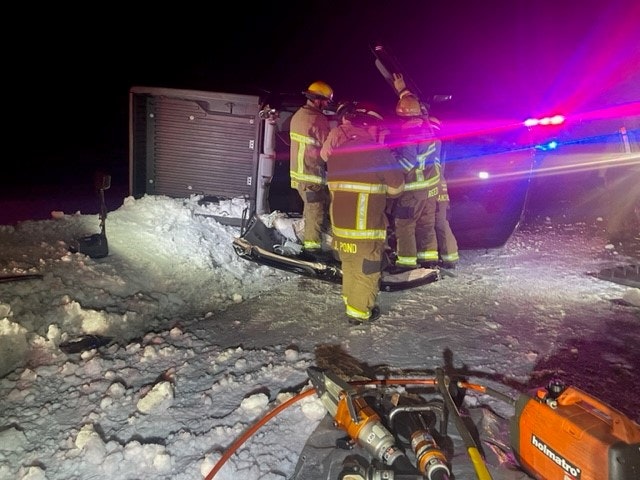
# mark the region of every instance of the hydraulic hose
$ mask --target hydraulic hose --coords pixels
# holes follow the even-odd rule
[[[242,444],[271,419],[290,406],[300,400],[317,392],[315,388],[311,388],[296,395],[269,412],[250,428],[246,431],[227,449],[219,460],[205,478],[205,480],[211,480],[217,473],[231,456],[239,449]]]

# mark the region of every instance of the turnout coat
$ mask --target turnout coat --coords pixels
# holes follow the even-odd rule
[[[330,212],[334,237],[350,240],[376,240],[385,241],[387,232],[387,221],[385,213],[387,197],[397,197],[402,193],[404,184],[404,175],[393,154],[388,148],[373,141],[366,130],[352,125],[340,125],[344,140],[337,148],[333,148],[328,158],[327,176],[329,189],[331,193],[331,205]]]

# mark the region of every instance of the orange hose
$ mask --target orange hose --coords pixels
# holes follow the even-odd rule
[[[310,388],[310,389],[300,393],[283,403],[268,413],[258,422],[250,428],[233,443],[216,464],[205,478],[205,480],[211,480],[238,448],[262,426],[282,411],[287,408],[292,404],[316,392],[315,388]]]

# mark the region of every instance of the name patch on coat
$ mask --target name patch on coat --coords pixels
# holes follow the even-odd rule
[[[334,249],[344,253],[349,253],[353,254],[357,253],[357,244],[353,243],[346,242],[340,241],[335,241],[334,244]]]

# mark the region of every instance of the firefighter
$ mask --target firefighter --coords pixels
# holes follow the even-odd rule
[[[439,265],[446,269],[454,269],[459,259],[458,244],[449,222],[450,199],[448,193],[448,189],[445,174],[445,163],[444,154],[442,150],[442,142],[438,139],[436,158],[440,165],[440,180],[438,186],[438,191],[436,207],[435,230],[437,240],[438,248]],[[442,128],[440,122],[436,117],[429,116],[429,120],[432,128],[437,136]]]
[[[321,158],[326,162],[332,153],[333,149],[341,145],[349,139],[349,127],[343,127],[343,125],[350,125],[350,121],[343,122],[344,117],[353,113],[357,109],[376,113],[377,108],[372,104],[366,102],[352,101],[343,101],[337,105],[335,116],[338,120],[338,125],[334,128],[332,128],[320,151]],[[382,122],[378,131],[378,143],[383,144],[386,137],[390,132]]]
[[[322,81],[314,81],[303,94],[307,99],[306,103],[295,112],[291,119],[290,132],[291,145],[290,150],[290,167],[291,187],[297,190],[303,202],[303,219],[304,223],[303,238],[303,248],[305,252],[314,255],[320,254],[322,250],[322,232],[329,227],[328,212],[329,195],[326,183],[326,169],[324,161],[320,157],[320,149],[327,137],[331,127],[328,119],[324,112],[333,100],[333,90],[328,84]]]
[[[396,245],[395,270],[399,271],[417,268],[419,264],[436,265],[438,261],[438,247],[435,229],[436,213],[436,206],[440,176],[439,162],[437,158],[439,143],[432,131],[428,118],[424,117],[420,103],[416,96],[411,94],[401,96],[396,106],[396,113],[402,120],[400,127],[390,142],[396,151],[397,159],[405,174],[405,184],[404,193],[392,204],[390,214],[393,219]]]
[[[459,258],[457,241],[448,221],[450,203],[446,180],[444,174],[444,164],[442,156],[442,142],[437,136],[441,130],[441,125],[438,119],[429,115],[426,106],[406,87],[402,74],[393,74],[394,86],[400,98],[397,105],[398,115],[403,116],[420,116],[424,119],[425,137],[430,145],[429,154],[433,162],[432,179],[436,181],[437,190],[429,185],[427,205],[422,213],[424,218],[416,222],[417,261],[421,266],[428,267],[439,265],[445,268],[455,268]],[[399,252],[396,261],[396,266],[400,268],[411,268],[413,263],[411,258],[401,259]],[[433,221],[426,217],[432,213],[434,217]],[[426,231],[426,237],[420,237]],[[400,224],[407,223],[400,219]],[[396,243],[398,234],[396,231]],[[435,193],[435,203],[433,197]]]
[[[330,212],[334,249],[338,254],[342,267],[342,297],[345,304],[347,318],[350,324],[357,325],[376,320],[381,315],[380,308],[376,304],[382,268],[382,263],[387,230],[385,211],[387,198],[400,196],[404,185],[404,177],[390,149],[382,144],[380,135],[384,133],[383,118],[376,110],[355,106],[342,115],[341,125],[335,127],[339,140],[326,150],[328,187],[331,195]]]

